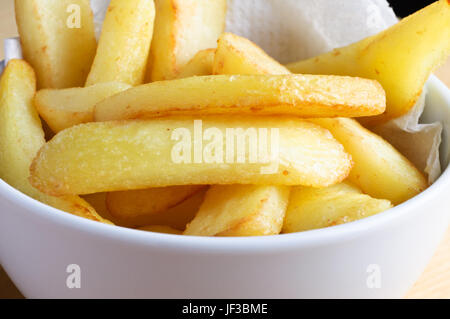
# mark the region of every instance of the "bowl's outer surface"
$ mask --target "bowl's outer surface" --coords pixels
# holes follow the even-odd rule
[[[61,212],[37,202],[15,190],[0,180],[0,262],[25,297],[40,298],[88,298],[92,297],[117,298],[352,298],[402,297],[413,284],[425,267],[447,228],[450,220],[450,172],[448,168],[436,183],[415,198],[386,212],[353,223],[301,233],[266,237],[244,238],[211,238],[189,237],[143,232],[96,223]],[[433,76],[429,82],[426,120],[442,120],[445,130],[441,157],[446,168],[448,162],[450,125],[450,94],[448,88]],[[66,282],[71,273],[65,271],[70,264],[80,265],[81,288],[68,288]]]

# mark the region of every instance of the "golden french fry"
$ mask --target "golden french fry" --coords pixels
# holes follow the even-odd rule
[[[147,81],[155,81],[173,79],[177,77],[180,71],[199,50],[217,47],[217,39],[223,31],[225,26],[226,6],[226,0],[155,0],[156,10],[155,28],[154,36],[151,47],[149,63],[147,74]]]
[[[287,209],[282,231],[285,233],[297,232],[327,227],[354,221],[379,213],[393,207],[389,200],[376,199],[364,194],[355,186],[347,182],[345,182],[325,188],[297,187],[292,187],[288,208]]]
[[[36,108],[40,115],[50,127],[52,131],[56,133],[64,129],[80,124],[94,121],[94,107],[97,103],[110,96],[130,88],[131,86],[127,84],[118,82],[107,82],[93,85],[88,87],[80,88],[58,89],[46,89],[38,91],[35,97],[34,102]]]
[[[86,86],[104,82],[121,82],[136,85],[143,83],[153,34],[153,27],[155,15],[155,9],[154,2],[149,0],[111,0],[104,21],[97,51],[92,67],[86,82]]]
[[[108,193],[99,193],[84,195],[81,197],[85,200],[104,218],[111,221],[118,226],[135,228],[149,226],[165,226],[180,230],[181,231],[185,229],[187,223],[193,219],[199,208],[203,200],[207,187],[205,187],[190,196],[175,206],[169,208],[165,211],[156,214],[138,215],[134,216],[130,215],[125,215],[117,217],[111,214],[107,205],[106,201]]]
[[[45,194],[32,187],[28,180],[30,164],[40,148],[45,144],[44,134],[39,117],[32,103],[33,97],[36,91],[36,81],[33,69],[24,60],[10,60],[0,80],[0,177],[6,182],[20,191],[31,197],[44,203],[75,215],[98,221],[110,223],[98,215],[90,205],[77,196],[52,197]]]
[[[117,218],[111,215],[111,220],[115,223],[121,226],[135,228],[150,226],[167,226],[178,230],[183,231],[188,223],[193,219],[203,201],[207,188],[205,188],[193,194],[177,205],[168,209],[168,210],[156,214],[152,214],[133,216],[129,215],[122,218]]]
[[[176,206],[204,188],[206,186],[198,185],[187,185],[185,186],[174,186],[159,188],[154,188],[138,190],[113,192],[107,194],[106,201],[109,212],[116,218],[123,220],[137,220],[144,219],[145,221],[146,216],[162,213],[172,207]]]
[[[215,54],[215,49],[206,49],[198,52],[181,70],[177,77],[178,78],[184,78],[194,76],[198,76],[213,75],[213,66]]]
[[[95,110],[95,121],[104,121],[128,119],[140,119],[158,117],[174,114],[180,115],[195,114],[240,114],[277,115],[286,114],[304,117],[327,117],[346,116],[351,117],[380,114],[385,110],[385,97],[383,89],[376,81],[359,78],[332,76],[304,75],[216,75],[155,82],[135,87],[106,99],[96,105]]]
[[[337,223],[356,218],[358,213],[362,213],[360,217],[389,208],[390,203],[387,201],[373,199],[366,195],[362,195],[360,191],[354,186],[349,186],[346,182],[335,186],[319,189],[304,187],[293,187],[285,219],[284,228],[284,232],[292,232],[315,228],[326,227],[333,223]],[[254,44],[247,40],[233,35],[225,35],[220,39],[216,55],[216,62],[221,61],[225,62],[215,64],[217,70],[221,72],[239,72],[263,74],[268,73],[281,73],[286,71],[280,64],[268,56],[259,48]],[[298,194],[300,189],[309,191]],[[351,195],[354,197],[347,199],[344,195]],[[354,206],[359,206],[357,211],[352,210]],[[317,198],[315,201],[314,193]],[[377,204],[382,207],[376,207]],[[331,200],[331,204],[327,202]]]
[[[223,33],[218,40],[218,45],[215,56],[213,68],[213,74],[271,74],[275,75],[290,74],[290,71],[285,67],[266,54],[262,49],[248,39],[229,33]]]
[[[446,0],[440,0],[404,19],[390,28],[376,35],[353,44],[313,58],[286,66],[294,73],[323,74],[331,74],[359,76],[378,80],[386,90],[387,100],[387,107],[385,113],[376,117],[364,119],[367,123],[373,124],[380,123],[407,113],[415,104],[422,91],[425,82],[434,69],[447,58],[450,53],[450,2]]]
[[[138,230],[153,232],[170,234],[181,235],[182,233],[182,231],[171,227],[170,226],[160,225],[149,225],[151,226],[147,226],[139,227]]]
[[[115,216],[115,220],[120,219],[122,223],[129,225],[146,225],[155,222],[154,219],[162,219],[154,215],[177,205],[181,202],[192,196],[206,186],[192,185],[184,186],[172,186],[160,188],[153,188],[142,190],[121,191],[108,193],[106,199],[111,212]],[[182,70],[178,77],[181,78],[193,76],[212,75],[212,67],[214,59],[215,49],[207,49],[198,52]],[[183,230],[185,225],[193,216],[183,224]]]
[[[127,220],[127,224],[140,226],[153,225],[164,225],[180,230],[185,230],[187,224],[194,218],[200,207],[204,199],[207,188],[206,188],[199,191],[188,198],[176,206],[173,207],[162,213],[158,214],[149,215],[139,219],[131,220]]]
[[[95,55],[96,45],[97,47],[94,31],[93,16],[90,7],[89,0],[15,0],[16,19],[21,41],[24,57],[36,70],[38,88],[63,88],[83,86]]]
[[[358,186],[365,193],[375,198],[384,199],[388,199],[395,205],[399,204],[413,197],[427,188],[428,184],[423,174],[416,169],[412,163],[402,155],[392,146],[379,136],[366,129],[353,119],[338,118],[336,119],[315,119],[311,121],[322,126],[330,131],[337,140],[344,146],[345,150],[351,154],[354,162],[354,166],[349,176],[349,180]]]
[[[52,195],[80,194],[171,186],[175,185],[254,184],[328,186],[341,181],[346,177],[352,166],[351,158],[328,131],[314,124],[296,118],[214,117],[196,121],[191,118],[178,118],[81,124],[60,132],[41,149],[32,166],[30,180],[35,187]]]
[[[193,222],[188,231],[192,234],[205,235],[211,234],[211,226],[216,227],[214,232],[221,236],[235,236],[276,234],[280,232],[286,207],[286,197],[290,188],[285,186],[264,186],[256,187],[251,185],[243,186],[227,186],[227,192],[219,195],[212,192],[209,203],[205,205]],[[267,55],[264,51],[248,40],[225,32],[219,39],[214,62],[213,74],[289,74],[289,71],[276,61]],[[273,207],[268,207],[270,198],[273,203]],[[215,191],[220,190],[220,186],[216,186]],[[214,201],[219,198],[218,203]]]
[[[231,185],[217,185],[210,188],[207,192],[204,201],[195,217],[188,225],[184,233],[185,235],[208,236],[250,236],[273,235],[280,233],[283,224],[283,220],[288,203],[290,188],[283,186]]]
[[[106,193],[94,193],[96,194],[91,194],[80,196],[83,199],[91,205],[100,216],[106,219],[111,221],[115,224],[117,224],[115,220],[113,220],[114,218],[109,212],[109,211],[106,205]]]

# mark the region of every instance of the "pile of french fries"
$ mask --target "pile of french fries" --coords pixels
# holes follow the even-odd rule
[[[450,3],[446,0],[438,1],[379,34],[314,58],[282,66],[250,40],[225,32],[226,0],[111,0],[98,43],[95,39],[93,17],[88,0],[15,0],[16,18],[25,60],[10,60],[0,81],[0,177],[15,188],[44,203],[70,213],[97,221],[149,231],[200,236],[255,236],[304,231],[346,223],[382,212],[413,197],[429,186],[424,175],[390,144],[372,132],[371,127],[407,113],[416,102],[429,75],[450,54]],[[256,161],[250,150],[262,151],[254,143],[263,141],[269,131],[278,139],[270,147],[277,150],[277,158],[264,156],[264,161]],[[185,131],[200,135],[200,142],[194,138],[193,152],[183,147],[178,161],[172,158]],[[224,160],[223,149],[235,146],[244,150],[244,155],[230,162]],[[41,118],[52,132],[46,132],[53,137],[46,141]]]

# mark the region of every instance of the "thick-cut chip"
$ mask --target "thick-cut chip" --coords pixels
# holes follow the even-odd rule
[[[215,117],[194,121],[190,118],[178,118],[80,124],[59,133],[41,149],[31,168],[31,183],[42,191],[55,195],[80,194],[181,185],[247,184],[300,185],[322,187],[341,182],[348,174],[352,165],[351,158],[326,129],[300,119],[279,117],[273,118],[244,117],[239,118],[227,117]]]
[[[279,234],[283,225],[283,221],[288,203],[290,188],[286,187],[247,185],[228,185],[226,186],[212,186],[206,194],[205,199],[194,219],[189,223],[184,233],[185,235],[206,236],[258,236]]]
[[[77,196],[52,197],[39,191],[30,185],[28,180],[30,164],[39,150],[45,143],[44,134],[39,117],[32,103],[33,97],[36,91],[36,81],[33,69],[23,60],[10,60],[1,78],[0,85],[0,178],[20,191],[33,198],[61,210],[96,221],[109,222],[99,216],[89,204]]]
[[[388,199],[395,205],[399,204],[413,197],[427,188],[428,184],[423,174],[416,169],[412,163],[402,155],[391,145],[379,136],[366,129],[353,119],[339,118],[337,119],[314,119],[313,122],[327,128],[352,156],[354,162],[354,166],[349,176],[349,180],[361,188],[363,192],[375,198],[384,199]]]
[[[107,206],[106,199],[108,193],[99,193],[84,195],[82,196],[102,217],[111,221],[118,226],[136,228],[140,227],[157,225],[158,226],[166,226],[183,231],[185,228],[187,223],[193,219],[199,208],[202,202],[207,189],[207,187],[196,192],[175,206],[157,214],[137,215],[125,215],[117,217],[112,214]]]
[[[143,83],[152,39],[155,14],[155,9],[154,2],[149,0],[111,0],[103,25],[96,56],[87,80],[86,86],[104,82],[121,82],[136,85]]]
[[[167,80],[176,78],[181,70],[196,53],[200,50],[216,47],[218,38],[223,31],[225,26],[226,6],[226,0],[155,0],[156,10],[155,29],[153,41],[151,46],[150,59],[147,74],[147,82],[154,81]]]
[[[189,185],[185,186],[174,186],[159,188],[153,188],[140,190],[112,192],[107,194],[106,201],[109,212],[116,218],[124,220],[137,220],[144,219],[149,215],[163,213],[172,207],[176,206],[202,189],[206,187],[201,185]]]
[[[207,189],[202,189],[179,204],[163,212],[156,214],[141,215],[136,217],[130,216],[124,216],[120,219],[113,216],[111,218],[112,221],[119,225],[133,228],[149,226],[167,226],[177,230],[184,231],[188,223],[194,218],[202,203]]]
[[[194,76],[204,76],[213,74],[213,66],[215,54],[215,49],[207,49],[199,51],[183,68],[176,78],[184,78]]]
[[[392,205],[389,200],[376,199],[364,194],[355,186],[347,182],[344,182],[327,188],[293,187],[291,193],[283,228],[284,233],[298,232],[303,231],[327,227],[355,221],[384,211],[392,207]]]
[[[180,115],[195,114],[240,114],[277,115],[286,114],[304,117],[353,117],[380,114],[385,110],[385,97],[383,89],[376,81],[359,78],[332,76],[306,75],[215,75],[213,76],[193,77],[168,81],[161,81],[138,86],[108,98],[96,105],[95,110],[95,121],[102,121],[159,117],[174,114]]]
[[[213,74],[274,74],[272,75],[290,74],[290,72],[287,68],[280,64],[268,55],[259,47],[248,39],[229,33],[223,33],[219,39],[213,66]]]
[[[93,16],[90,7],[89,0],[15,0],[16,19],[21,41],[24,57],[36,70],[37,78],[37,84],[39,88],[63,88],[83,86],[85,82],[95,55],[95,51],[97,46],[94,31]]]
[[[107,198],[108,206],[111,212],[115,217],[128,224],[143,225],[149,224],[157,216],[150,217],[157,213],[164,211],[178,204],[199,191],[199,189],[205,186],[187,185],[185,186],[176,186],[160,188],[153,188],[142,190],[135,190],[114,192],[108,193]],[[177,78],[183,78],[193,76],[212,75],[212,67],[214,60],[215,49],[207,49],[198,52],[182,70]]]
[[[106,193],[96,193],[94,194],[90,194],[81,196],[81,199],[82,198],[87,202],[95,209],[98,214],[104,218],[114,222],[114,224],[118,224],[114,221],[113,220],[113,216],[110,214],[108,209],[106,205]]]
[[[378,80],[386,90],[387,100],[386,113],[377,117],[364,119],[368,123],[373,124],[386,121],[407,113],[417,101],[422,91],[425,82],[431,73],[440,63],[444,62],[450,53],[450,2],[446,0],[440,0],[406,18],[390,28],[376,35],[346,47],[335,50],[317,57],[291,64],[287,66],[293,73],[324,74],[331,74],[359,76]]]
[[[90,122],[94,122],[94,107],[97,103],[110,96],[130,88],[131,86],[127,84],[118,82],[106,82],[97,84],[83,88],[55,89],[46,89],[38,91],[34,100],[35,105],[40,115],[55,133],[78,124]]]
[[[200,207],[204,199],[206,189],[203,189],[185,200],[178,205],[169,209],[162,213],[143,216],[138,218],[121,220],[122,223],[131,227],[136,227],[152,225],[162,225],[183,231],[185,230],[187,224],[194,218]]]
[[[273,59],[254,43],[244,38],[228,33],[224,33],[219,39],[214,61],[213,74],[289,74],[290,72],[278,62]],[[239,224],[233,229],[228,230],[222,233],[222,235],[230,235],[243,233],[249,225],[258,225],[258,222],[251,222],[256,221],[257,215],[254,215],[246,222]],[[279,232],[280,222],[277,218],[270,220],[261,215],[261,218],[266,220],[270,224],[264,225],[263,232],[271,228]],[[246,201],[246,207],[249,212],[261,211],[261,202],[253,200]],[[272,186],[271,193],[286,193],[286,186]],[[252,192],[254,187],[250,185],[246,191],[242,186],[239,191],[242,193]],[[232,204],[235,200],[234,194],[231,192],[229,200]],[[221,202],[223,206],[227,205],[227,198],[223,198]],[[275,216],[281,211],[274,211]],[[258,231],[254,234],[264,235]]]
[[[182,233],[182,231],[171,227],[170,226],[160,225],[149,225],[151,226],[147,226],[139,227],[138,230],[153,232],[170,234],[181,235]]]

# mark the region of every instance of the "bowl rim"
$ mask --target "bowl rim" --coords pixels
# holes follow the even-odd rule
[[[414,210],[414,206],[424,204],[444,194],[446,189],[450,188],[450,163],[438,179],[424,191],[409,200],[386,211],[360,220],[327,228],[317,229],[301,232],[268,236],[240,237],[219,237],[185,236],[143,231],[114,225],[110,225],[86,219],[57,209],[40,202],[26,195],[0,179],[0,197],[23,209],[37,214],[36,218],[54,223],[60,226],[70,228],[75,231],[103,237],[110,240],[117,240],[145,246],[156,246],[171,249],[171,251],[209,252],[220,253],[228,252],[235,253],[268,253],[274,251],[281,251],[294,248],[311,247],[350,240],[378,229],[392,223],[399,222],[420,213],[420,210]],[[437,91],[447,100],[446,107],[450,109],[450,89],[436,77],[432,74],[427,85],[437,86]]]

